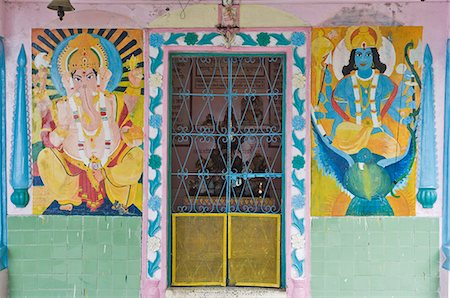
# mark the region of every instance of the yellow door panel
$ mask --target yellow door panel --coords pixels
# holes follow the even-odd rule
[[[172,214],[172,284],[176,286],[188,286],[215,285],[226,286],[226,227],[227,214]]]
[[[245,286],[280,287],[280,214],[256,214],[230,213],[228,216],[228,247],[229,285]]]

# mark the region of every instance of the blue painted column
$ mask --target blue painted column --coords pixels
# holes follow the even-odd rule
[[[29,199],[28,189],[30,186],[30,168],[31,164],[30,160],[29,141],[28,107],[26,89],[26,56],[23,44],[22,45],[17,62],[16,95],[15,111],[14,116],[13,145],[11,165],[11,185],[14,189],[11,199],[12,203],[18,207],[22,208],[28,205]]]
[[[436,193],[437,183],[436,154],[436,135],[434,119],[435,119],[434,104],[434,90],[432,62],[432,55],[429,47],[427,43],[425,50],[424,57],[424,63],[423,80],[421,96],[421,128],[419,151],[419,190],[417,195],[417,199],[423,208],[432,208],[437,198],[437,191]]]
[[[445,98],[444,142],[444,155],[443,176],[444,180],[443,191],[442,234],[442,250],[445,257],[443,268],[450,270],[450,196],[450,38],[447,42],[446,63],[446,75]]]
[[[6,136],[6,83],[5,60],[5,55],[3,37],[0,37],[0,113],[1,129],[0,133],[1,139],[0,164],[1,168],[0,173],[0,230],[1,235],[0,242],[0,270],[1,270],[7,267],[7,217],[7,180],[6,143],[7,143]]]

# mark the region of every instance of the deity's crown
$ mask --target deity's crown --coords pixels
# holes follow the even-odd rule
[[[67,43],[68,44],[61,54],[58,60],[58,66],[60,73],[67,72],[73,73],[75,71],[79,69],[85,70],[91,68],[98,71],[100,67],[107,67],[107,56],[100,42],[100,40],[87,33],[82,33]]]
[[[364,48],[362,49],[371,48],[380,48],[382,40],[382,36],[380,30],[376,27],[369,27],[365,26],[357,27],[353,26],[348,29],[345,36],[345,43],[348,50],[352,50],[358,48]]]

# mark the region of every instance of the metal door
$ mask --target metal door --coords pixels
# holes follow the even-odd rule
[[[247,285],[280,287],[281,216],[283,208],[283,112],[285,59],[283,55],[209,55],[175,54],[171,56],[170,96],[171,100],[171,157],[170,192],[172,219],[172,285]]]

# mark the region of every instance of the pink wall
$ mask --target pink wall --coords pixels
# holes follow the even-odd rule
[[[3,34],[3,28],[4,16],[3,18],[4,13],[4,9],[5,5],[4,0],[0,0],[0,36],[4,35]]]

